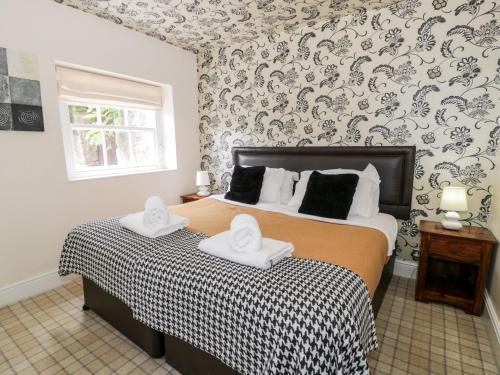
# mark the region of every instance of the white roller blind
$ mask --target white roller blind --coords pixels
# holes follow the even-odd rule
[[[63,99],[73,101],[89,101],[98,104],[118,105],[132,107],[155,110],[160,110],[162,106],[162,92],[161,87],[149,84],[81,70],[77,69],[60,66],[56,66],[59,96]]]

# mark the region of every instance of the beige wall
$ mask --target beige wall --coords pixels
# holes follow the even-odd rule
[[[89,219],[123,214],[140,209],[146,197],[153,194],[161,195],[169,204],[177,203],[179,194],[193,191],[195,187],[194,175],[199,165],[199,134],[197,124],[197,85],[196,59],[194,55],[123,27],[48,0],[1,0],[0,5],[0,46],[35,53],[38,57],[45,125],[45,133],[17,132],[0,132],[0,288],[7,285],[57,269],[60,251],[66,234],[72,227]],[[61,61],[173,85],[178,169],[173,171],[73,182],[67,181],[61,128],[59,118],[54,66],[54,61]]]

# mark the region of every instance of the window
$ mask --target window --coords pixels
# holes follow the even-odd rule
[[[58,78],[61,118],[68,174],[70,180],[110,176],[160,170],[167,168],[164,146],[165,130],[163,118],[168,118],[163,111],[162,98],[151,105],[151,100],[158,100],[155,95],[136,84],[142,85],[142,83],[131,81],[133,87],[126,87],[128,82],[122,79],[78,70],[75,75],[72,68],[58,67]],[[141,96],[141,91],[147,95]]]

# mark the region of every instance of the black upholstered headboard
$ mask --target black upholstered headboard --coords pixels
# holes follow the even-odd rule
[[[374,147],[236,147],[232,149],[234,165],[264,166],[278,168],[284,168],[291,171],[316,170],[342,168],[362,170],[370,163],[375,166],[381,178],[379,207],[381,212],[390,214],[400,219],[409,219],[412,196],[415,156],[415,146],[393,147],[376,146]]]

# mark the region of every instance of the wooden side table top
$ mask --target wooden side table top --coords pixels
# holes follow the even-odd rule
[[[210,196],[211,195],[205,196],[201,196],[196,194],[198,193],[193,193],[189,194],[181,195],[181,199],[183,203],[187,203],[200,200],[206,198]]]
[[[424,220],[420,220],[420,232],[433,234],[456,238],[461,239],[466,239],[482,241],[496,243],[496,239],[489,229],[480,227],[464,226],[460,231],[449,230],[443,227],[441,223],[439,222]]]

